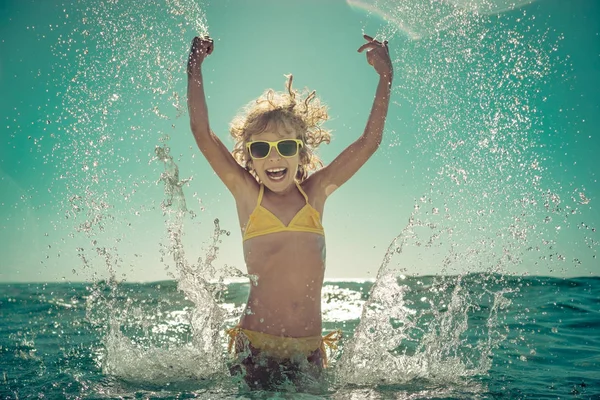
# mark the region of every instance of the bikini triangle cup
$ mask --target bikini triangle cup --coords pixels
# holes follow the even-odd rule
[[[306,194],[296,181],[298,189],[305,199],[306,203],[304,207],[300,209],[287,226],[282,223],[274,214],[261,205],[264,192],[264,185],[260,184],[260,189],[256,207],[251,214],[248,220],[243,236],[243,241],[259,236],[286,231],[305,232],[316,233],[324,236],[324,230],[320,220],[320,213],[310,205]]]

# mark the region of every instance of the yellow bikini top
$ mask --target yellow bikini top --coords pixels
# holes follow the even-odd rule
[[[286,226],[271,212],[261,205],[264,192],[264,185],[260,184],[260,189],[256,207],[249,217],[243,236],[243,241],[259,236],[273,233],[286,231],[307,232],[316,233],[324,236],[324,230],[321,223],[319,212],[310,205],[307,196],[298,183],[296,182],[298,189],[305,199],[306,203],[304,207],[300,209],[287,226]]]

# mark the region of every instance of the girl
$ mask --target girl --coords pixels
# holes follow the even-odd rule
[[[251,287],[246,309],[237,327],[228,331],[239,361],[235,370],[242,372],[251,388],[263,388],[290,378],[294,381],[297,370],[317,375],[326,364],[325,344],[331,344],[332,334],[322,338],[321,293],[325,268],[325,238],[321,222],[325,202],[332,193],[356,173],[380,145],[389,103],[393,71],[387,44],[364,34],[366,42],[357,51],[367,50],[366,57],[379,76],[374,102],[364,133],[329,165],[324,168],[313,152],[321,142],[329,142],[330,134],[319,126],[328,118],[326,110],[312,92],[302,101],[296,102],[297,92],[291,89],[292,77],[288,76],[287,93],[276,93],[270,89],[248,106],[243,114],[231,123],[231,133],[237,142],[232,154],[210,129],[201,68],[203,60],[214,51],[214,42],[208,37],[194,38],[188,60],[188,105],[192,132],[201,151],[217,174],[235,198],[243,240],[243,249],[248,272],[258,278]]]

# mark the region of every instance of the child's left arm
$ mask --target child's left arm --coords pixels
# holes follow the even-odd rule
[[[353,176],[365,163],[378,148],[382,140],[383,131],[388,110],[393,76],[393,69],[386,40],[382,43],[364,34],[364,38],[369,42],[359,47],[358,52],[368,49],[366,54],[368,63],[373,66],[380,77],[370,115],[363,134],[347,148],[329,165],[311,176],[312,181],[317,184],[325,198]]]

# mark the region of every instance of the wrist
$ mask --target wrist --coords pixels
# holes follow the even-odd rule
[[[384,73],[380,75],[380,79],[384,81],[387,81],[391,83],[393,79],[393,72],[388,72],[390,73]]]
[[[387,73],[389,74],[384,74],[380,75],[380,83],[385,84],[387,84],[388,87],[392,87],[391,86],[393,79],[393,73]]]
[[[189,68],[188,69],[188,77],[189,79],[193,79],[197,81],[202,81],[202,74],[200,66],[194,66]]]

